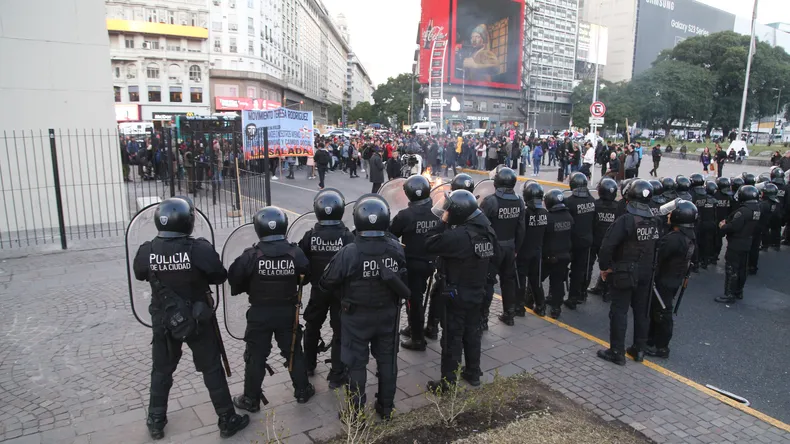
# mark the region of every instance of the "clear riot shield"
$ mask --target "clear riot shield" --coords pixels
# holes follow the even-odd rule
[[[409,201],[403,189],[403,186],[406,180],[405,178],[397,178],[384,183],[381,187],[378,193],[390,206],[390,214],[392,218],[402,210],[408,208]]]
[[[478,202],[481,203],[483,199],[488,196],[492,195],[496,192],[496,188],[494,186],[494,181],[491,179],[484,179],[477,183],[474,189],[474,194]]]
[[[227,280],[221,287],[224,309],[224,318],[226,330],[234,339],[243,340],[246,327],[246,313],[249,306],[248,295],[242,294],[235,296],[231,296],[231,291]],[[221,254],[221,259],[225,268],[229,269],[232,264],[246,249],[251,247],[258,243],[259,239],[252,223],[247,223],[235,229],[228,237],[223,246]]]
[[[153,219],[157,208],[159,204],[152,204],[139,211],[133,218],[126,229],[125,238],[125,244],[127,264],[127,273],[129,293],[132,311],[136,319],[142,324],[151,328],[151,318],[148,310],[151,301],[152,291],[149,282],[135,280],[133,272],[133,264],[134,258],[140,245],[155,238],[158,233]],[[204,238],[214,244],[214,234],[212,226],[204,214],[196,209],[195,214],[195,224],[192,236],[196,238]],[[215,311],[218,304],[218,297],[214,297]]]
[[[431,191],[430,196],[432,200],[434,207],[442,208],[445,198],[445,193],[451,192],[451,186],[448,182],[434,187]]]
[[[344,209],[344,213],[342,219],[343,223],[349,230],[353,232],[354,228],[353,208],[356,201],[351,202],[346,204]]]

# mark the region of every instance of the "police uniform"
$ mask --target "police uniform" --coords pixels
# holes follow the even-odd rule
[[[696,186],[692,188],[693,203],[698,208],[698,220],[696,224],[696,239],[697,243],[696,260],[695,266],[706,269],[708,264],[714,255],[716,214],[716,203],[714,198],[707,193],[704,186]]]
[[[674,299],[685,278],[694,253],[695,245],[695,236],[694,223],[684,224],[678,224],[674,220],[672,229],[657,242],[655,282],[655,290],[657,294],[651,294],[650,297],[660,297],[664,307],[657,301],[653,301],[650,305],[650,313],[646,352],[650,355],[666,358],[670,357],[668,346],[673,334],[673,309]],[[687,201],[688,209],[695,217],[698,210]]]
[[[436,227],[426,241],[426,251],[438,256],[445,276],[445,284],[441,299],[443,326],[441,342],[441,381],[431,381],[428,386],[431,390],[457,382],[455,373],[460,365],[463,353],[466,365],[460,375],[473,385],[479,385],[482,373],[480,367],[481,346],[480,319],[487,290],[486,273],[491,262],[497,262],[500,248],[490,224],[478,209],[473,195],[465,190],[452,191],[445,202],[445,209],[448,213],[447,223],[443,223]]]
[[[761,244],[767,248],[771,241],[771,237],[770,228],[772,220],[777,212],[777,204],[763,194],[758,205],[760,215],[758,223],[754,230],[748,260],[748,273],[752,275],[757,274],[758,268],[760,248]]]
[[[294,330],[298,315],[298,294],[301,277],[310,274],[309,262],[301,249],[286,240],[287,218],[280,208],[265,207],[254,216],[254,223],[260,242],[244,251],[229,268],[228,277],[232,295],[248,294],[250,306],[246,314],[247,324],[244,339],[246,344],[244,394],[234,399],[235,406],[252,412],[259,411],[262,395],[262,386],[266,370],[266,363],[272,348],[272,337],[276,341],[290,371],[290,375],[294,388],[294,395],[299,403],[305,403],[315,392],[309,383],[301,346],[301,329]]]
[[[428,232],[439,224],[439,218],[431,212],[432,202],[430,195],[430,185],[423,176],[411,176],[403,187],[414,185],[409,182],[420,182],[419,189],[410,190],[411,196],[407,193],[411,200],[407,208],[399,212],[393,219],[389,230],[396,238],[400,238],[404,246],[408,272],[408,286],[411,292],[408,306],[409,334],[411,340],[403,343],[404,348],[422,350],[426,348],[424,333],[425,314],[423,310],[423,305],[428,279],[433,275],[435,256],[428,254],[425,248],[425,240]],[[420,195],[413,195],[416,191]]]
[[[319,282],[321,291],[338,292],[342,295],[341,304],[341,359],[348,369],[348,385],[351,407],[359,412],[366,402],[367,365],[370,352],[376,360],[378,367],[378,389],[376,409],[382,417],[389,418],[394,407],[397,373],[397,344],[400,300],[409,297],[406,282],[406,258],[401,244],[386,231],[389,225],[389,207],[380,196],[369,194],[360,198],[355,205],[354,218],[357,235],[355,242],[343,247],[328,264]],[[392,290],[396,279],[405,290],[405,294]]]
[[[588,276],[592,276],[592,270],[599,253],[601,244],[609,228],[621,214],[618,203],[613,200],[615,196],[616,191],[605,198],[600,198],[595,200],[595,220],[593,226],[593,241],[590,253]],[[599,276],[596,285],[587,291],[595,294],[599,294],[603,296],[604,302],[609,300],[607,285]],[[604,195],[605,191],[599,183],[598,191],[600,196]],[[614,179],[608,179],[613,183]]]
[[[519,283],[519,288],[517,292],[516,315],[520,315],[526,311],[523,307],[527,306],[541,316],[545,315],[545,298],[541,281],[542,246],[545,232],[548,225],[548,213],[542,201],[543,189],[537,182],[526,184],[524,191],[524,199],[526,206],[524,215],[525,227],[525,238],[516,259]]]
[[[786,193],[785,186],[784,173],[779,169],[773,169],[776,173],[772,172],[771,184],[772,183],[777,186],[778,190],[777,195],[777,206],[772,217],[768,220],[769,243],[775,250],[779,250],[782,238],[781,233],[785,219],[784,215],[786,210],[785,205],[785,197]]]
[[[760,219],[760,214],[757,189],[751,186],[742,186],[738,191],[738,207],[725,221],[720,230],[727,236],[727,249],[725,255],[725,278],[724,295],[716,298],[716,302],[731,303],[743,298],[743,290],[747,276],[748,255],[751,248],[752,237]]]
[[[340,300],[339,295],[332,293],[324,293],[319,290],[318,282],[325,267],[339,250],[346,245],[353,243],[354,237],[342,221],[338,220],[329,225],[326,221],[320,221],[299,240],[298,246],[306,256],[310,264],[310,277],[311,287],[310,298],[303,315],[305,320],[304,345],[305,366],[309,375],[314,374],[317,364],[317,357],[321,340],[321,329],[328,315],[332,332],[330,348],[331,369],[327,378],[332,389],[345,382],[345,371],[340,354],[341,329],[340,324]]]
[[[595,208],[595,200],[591,195],[587,187],[587,180],[583,173],[575,173],[570,177],[571,187],[571,195],[565,199],[565,204],[574,221],[574,228],[571,233],[571,242],[572,246],[570,268],[570,278],[568,299],[564,304],[571,309],[576,309],[576,304],[586,301],[586,291],[589,280],[590,249],[593,243],[593,229],[596,215]]]
[[[564,203],[564,197],[560,190],[550,190],[545,199],[548,212],[547,219],[547,227],[544,235],[542,251],[542,269],[541,282],[549,277],[549,303],[551,307],[550,316],[555,319],[560,316],[565,292],[564,285],[568,277],[568,266],[571,259],[573,218]]]
[[[503,168],[498,174],[508,171],[513,174],[513,184],[507,183],[497,188],[495,194],[485,197],[480,205],[480,209],[490,222],[498,240],[501,251],[501,259],[495,273],[499,276],[502,294],[503,312],[501,319],[506,325],[513,325],[513,318],[516,306],[516,283],[515,254],[521,247],[525,230],[523,214],[525,206],[521,198],[512,191],[515,184],[515,174],[509,168]],[[484,324],[487,320],[490,305],[493,298],[494,288],[493,281],[489,280],[487,299],[483,308]],[[495,177],[495,187],[498,181]]]
[[[186,199],[172,198],[162,202],[156,212],[154,220],[159,231],[158,238],[140,245],[133,262],[133,270],[136,279],[142,281],[158,281],[162,287],[173,292],[193,305],[206,304],[211,292],[209,286],[222,284],[227,279],[227,273],[213,245],[203,238],[195,239],[189,236],[194,226],[194,208]],[[164,435],[169,392],[173,383],[173,376],[182,355],[182,342],[174,339],[165,326],[164,300],[152,283],[153,294],[149,308],[153,327],[152,350],[152,366],[147,425],[152,439],[161,439]],[[191,350],[196,371],[201,373],[215,411],[219,418],[218,426],[223,437],[231,436],[249,424],[249,417],[236,415],[221,360],[220,338],[213,325],[212,312],[207,319],[199,322],[196,332],[184,341]],[[179,222],[184,223],[183,229],[179,229]]]
[[[717,183],[718,190],[713,196],[716,202],[715,217],[716,225],[714,241],[715,241],[713,256],[713,264],[717,263],[723,244],[723,236],[718,225],[721,221],[725,220],[730,213],[733,205],[732,190],[731,192],[729,179],[725,178],[718,178]]]
[[[656,243],[659,238],[658,221],[654,218],[647,203],[652,196],[652,188],[649,183],[643,180],[636,180],[629,188],[627,213],[617,219],[604,237],[599,253],[599,266],[602,271],[607,271],[611,299],[610,310],[610,349],[598,351],[599,357],[624,366],[625,339],[628,310],[632,307],[634,323],[634,345],[628,350],[638,361],[642,359],[646,344],[649,325],[647,306],[651,295]]]

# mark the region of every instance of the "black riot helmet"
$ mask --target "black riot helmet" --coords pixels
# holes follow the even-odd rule
[[[451,225],[459,225],[482,214],[479,209],[477,201],[474,195],[470,192],[464,189],[460,189],[445,194],[445,199],[442,211],[447,213],[447,223]]]
[[[653,196],[656,197],[662,195],[664,191],[663,188],[662,182],[656,179],[649,180],[649,182],[653,189]]]
[[[511,169],[506,167],[498,170],[494,177],[494,187],[498,189],[501,188],[507,188],[511,189],[515,187],[517,180],[517,174]]]
[[[669,220],[670,225],[687,228],[694,228],[698,217],[698,208],[691,202],[680,198],[676,203],[674,210],[670,213]]]
[[[337,190],[329,188],[319,192],[314,199],[314,212],[318,220],[320,225],[336,225],[341,222],[345,207],[345,201],[343,195]]]
[[[664,192],[670,192],[675,190],[676,188],[676,184],[674,179],[670,177],[665,177],[661,179],[661,181]]]
[[[716,184],[718,188],[718,190],[724,194],[728,195],[732,195],[731,185],[730,183],[730,179],[726,177],[721,177],[716,180]]]
[[[456,175],[453,179],[450,184],[451,191],[460,190],[466,190],[470,192],[473,192],[475,185],[473,178],[469,175],[464,173],[461,173]]]
[[[771,173],[767,172],[763,172],[757,177],[756,182],[758,184],[766,182],[770,182],[772,178],[771,177]]]
[[[620,193],[623,198],[625,198],[627,194],[628,189],[630,185],[635,179],[631,178],[632,179],[626,179],[620,182]]]
[[[543,202],[544,192],[543,186],[538,183],[534,181],[530,181],[525,184],[522,192],[524,201],[528,207],[533,208],[544,208]]]
[[[738,189],[737,198],[738,202],[743,203],[750,201],[758,200],[759,196],[759,192],[755,186],[749,185],[744,185]]]
[[[366,194],[359,198],[353,208],[353,218],[356,231],[363,237],[381,237],[385,236],[390,224],[390,209],[388,204],[379,194]]]
[[[705,181],[704,177],[700,174],[696,173],[689,176],[691,187],[700,187],[705,186]]]
[[[675,180],[676,184],[676,191],[679,192],[688,192],[691,187],[691,181],[686,177],[682,175],[678,175]]]
[[[431,187],[429,181],[423,175],[412,175],[403,183],[403,189],[410,202],[419,201],[430,198]]]
[[[783,170],[778,166],[776,166],[771,169],[770,174],[770,178],[772,182],[776,179],[780,179],[784,180],[785,174]]]
[[[598,185],[597,189],[600,199],[607,201],[613,201],[616,199],[617,191],[617,184],[615,180],[610,178],[603,178]]]
[[[631,202],[647,204],[651,201],[653,193],[653,189],[648,181],[641,179],[635,179],[630,185],[627,192],[627,198],[628,202]]]
[[[154,220],[160,238],[167,238],[188,237],[193,232],[195,221],[195,215],[194,208],[188,200],[178,197],[173,197],[165,200],[160,203],[155,211]]]
[[[779,189],[775,184],[769,182],[765,183],[762,189],[762,199],[771,201],[778,204],[779,199],[778,195]]]
[[[733,194],[737,193],[740,188],[744,185],[744,181],[742,177],[734,177],[730,180],[731,184],[730,186]]]
[[[563,192],[557,189],[553,189],[546,193],[544,199],[546,208],[550,211],[555,211],[567,208],[564,202],[565,198]]]
[[[756,179],[753,173],[743,172],[741,176],[744,182],[744,185],[752,185],[752,186],[756,184]]]
[[[255,231],[261,241],[268,242],[280,240],[285,240],[288,226],[288,219],[286,214],[279,208],[272,206],[267,206],[258,211],[253,218],[253,223]]]
[[[583,173],[579,172],[574,172],[571,176],[569,180],[569,186],[571,190],[582,188],[587,188],[588,183],[587,177]]]
[[[713,196],[718,190],[718,187],[716,183],[712,181],[707,181],[705,184],[705,188],[706,192],[709,196]]]

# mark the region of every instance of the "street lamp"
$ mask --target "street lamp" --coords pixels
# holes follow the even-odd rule
[[[460,68],[456,67],[455,70],[457,71],[461,71],[462,75],[462,107],[461,112],[462,110],[463,128],[465,129],[466,122],[465,107],[465,68]]]
[[[776,112],[776,116],[774,120],[774,134],[776,129],[776,128],[779,117],[780,102],[781,98],[782,88],[772,88],[773,91],[778,91],[777,101]],[[772,136],[773,138],[773,133]]]

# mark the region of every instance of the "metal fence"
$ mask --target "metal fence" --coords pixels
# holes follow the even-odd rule
[[[171,196],[188,196],[216,227],[233,227],[250,220],[255,211],[265,205],[264,175],[259,163],[241,161],[236,169],[236,157],[241,151],[241,134],[202,134],[183,140],[177,139],[175,129],[166,128],[146,135],[121,135],[116,129],[102,130],[63,130],[4,131],[0,143],[0,250],[28,248],[53,244],[65,249],[74,241],[119,237],[123,237],[127,224],[141,208]],[[137,153],[131,153],[125,148],[132,140],[136,141]]]

